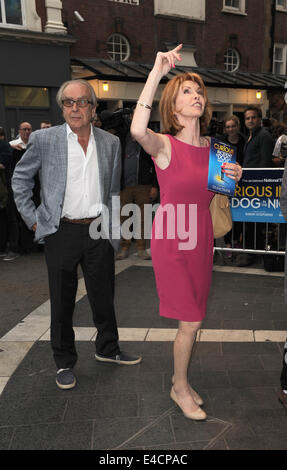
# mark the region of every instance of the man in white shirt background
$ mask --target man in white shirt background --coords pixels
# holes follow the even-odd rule
[[[21,122],[19,128],[19,136],[15,139],[9,142],[10,146],[15,149],[20,150],[26,149],[32,129],[32,125],[30,123],[26,122]]]

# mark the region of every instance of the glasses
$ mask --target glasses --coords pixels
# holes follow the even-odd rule
[[[23,131],[30,132],[32,131],[32,128],[20,128],[19,131]]]
[[[64,99],[63,101],[62,99],[62,104],[66,107],[73,107],[74,104],[77,104],[77,107],[83,108],[87,106],[89,104],[93,104],[93,102],[87,99],[79,99],[75,100],[71,99]]]

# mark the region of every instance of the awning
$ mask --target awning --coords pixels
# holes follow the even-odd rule
[[[164,83],[177,74],[190,71],[199,74],[202,78],[206,86],[213,87],[238,88],[251,89],[282,90],[287,82],[287,75],[278,75],[266,72],[230,72],[213,68],[191,67],[176,66],[167,76],[162,79]],[[91,72],[84,78],[91,79],[132,82],[145,82],[152,67],[152,65],[133,62],[116,62],[108,60],[93,58],[83,58],[75,57],[71,59],[71,65],[81,66]]]

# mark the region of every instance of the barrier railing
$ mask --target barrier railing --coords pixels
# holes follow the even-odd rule
[[[280,197],[282,180],[284,168],[269,169],[243,169],[243,174],[241,182],[237,185],[234,197],[230,198],[233,223],[232,229],[227,236],[229,246],[214,246],[215,251],[226,251],[234,253],[285,255],[285,243],[287,231],[287,225],[280,209]]]

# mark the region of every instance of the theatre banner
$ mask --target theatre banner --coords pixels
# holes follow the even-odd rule
[[[236,186],[234,195],[230,200],[231,209],[233,221],[258,222],[281,223],[285,223],[285,220],[280,209],[280,196],[283,173],[283,169],[280,168],[276,169],[244,169],[241,181]]]

